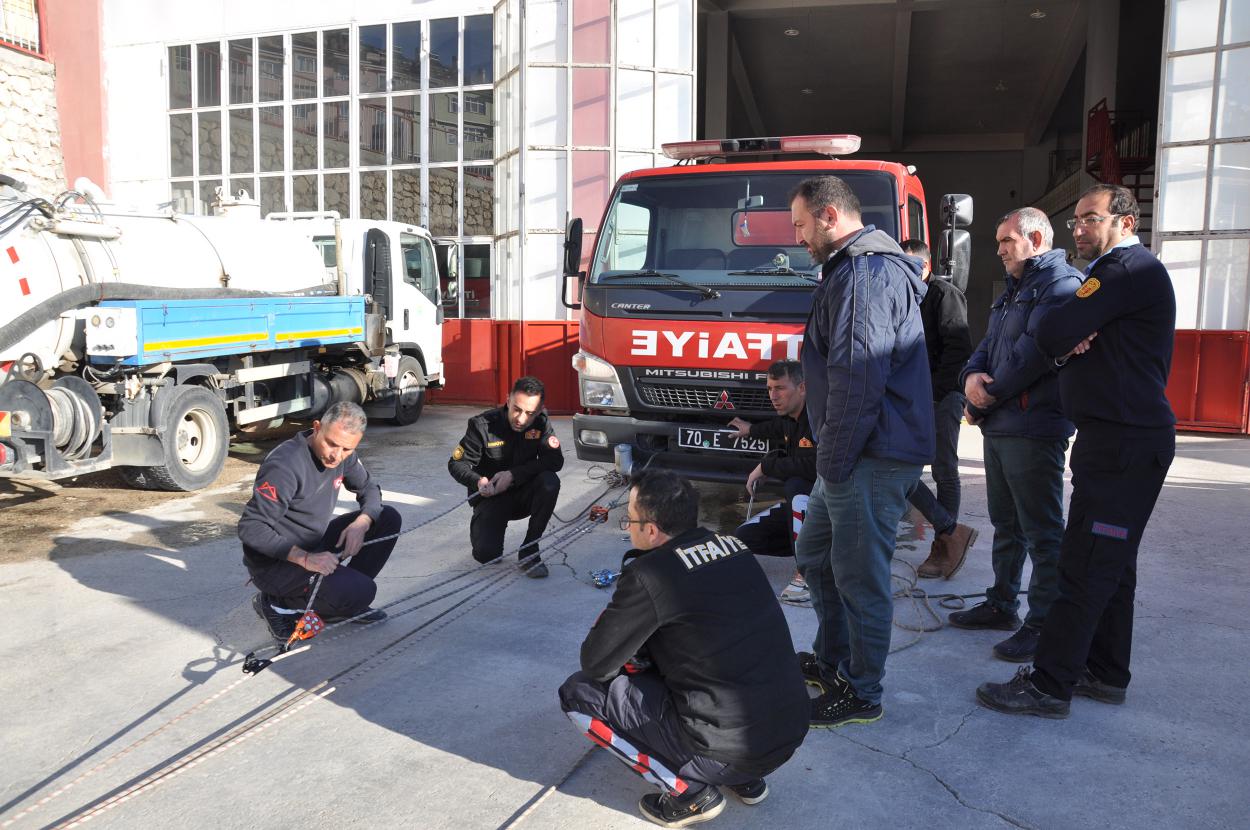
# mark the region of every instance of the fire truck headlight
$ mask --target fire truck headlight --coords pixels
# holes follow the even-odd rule
[[[609,363],[588,353],[579,351],[573,358],[573,367],[578,371],[581,402],[584,407],[598,409],[618,409],[623,410],[627,408],[625,397],[616,369]]]

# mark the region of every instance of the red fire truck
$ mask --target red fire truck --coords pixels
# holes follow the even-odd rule
[[[619,179],[602,219],[588,270],[582,270],[582,222],[573,218],[566,233],[563,303],[580,311],[580,350],[574,359],[584,411],[573,419],[578,458],[611,462],[616,445],[631,445],[634,464],[668,468],[701,480],[741,481],[768,448],[764,440],[735,437],[726,424],[735,416],[757,421],[774,415],[765,387],[767,367],[776,359],[797,359],[819,269],[795,240],[788,195],[806,177],[835,173],[850,185],[861,201],[863,220],[899,240],[917,238],[929,242],[925,196],[914,167],[890,162],[839,159],[858,150],[859,138],[850,134],[689,142],[664,145],[663,150],[677,165],[631,172]],[[971,200],[966,196],[943,197],[943,230],[934,265],[962,288],[966,283],[970,237],[962,228],[971,222]],[[569,278],[577,278],[580,302],[567,298]],[[801,154],[813,160],[771,160],[786,154]],[[740,161],[744,155],[767,156],[770,160]]]

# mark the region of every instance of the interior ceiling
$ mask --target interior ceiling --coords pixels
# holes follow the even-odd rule
[[[1014,149],[1038,143],[1085,46],[1088,0],[701,0],[703,15],[728,15],[728,121],[731,134],[787,135],[846,131],[863,136],[865,149],[880,151],[962,149]]]

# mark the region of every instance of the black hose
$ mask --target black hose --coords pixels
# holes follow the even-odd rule
[[[310,288],[303,292],[277,293],[224,288],[176,288],[126,283],[93,283],[69,289],[35,305],[0,328],[0,353],[29,336],[40,327],[68,311],[105,300],[202,300],[248,298],[278,298],[320,293],[319,288]]]

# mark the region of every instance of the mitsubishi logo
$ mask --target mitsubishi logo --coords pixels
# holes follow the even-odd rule
[[[713,405],[713,409],[725,409],[734,410],[735,408],[734,404],[730,401],[728,391],[723,389],[719,398]]]

